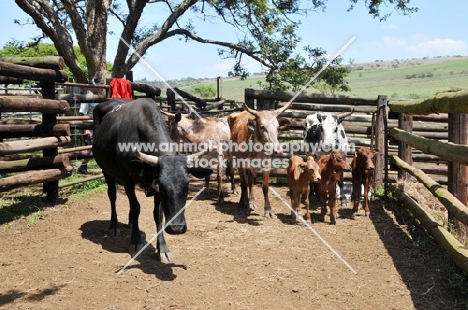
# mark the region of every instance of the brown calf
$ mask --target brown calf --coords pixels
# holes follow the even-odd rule
[[[309,206],[309,193],[310,189],[309,182],[319,183],[321,178],[320,173],[320,169],[313,156],[309,155],[307,156],[307,160],[297,155],[292,155],[289,160],[289,165],[287,169],[287,174],[288,184],[290,191],[291,205],[293,209],[291,215],[293,223],[297,223],[296,215],[299,211],[301,196],[305,195],[306,216],[305,217],[306,221],[310,221]]]
[[[361,196],[361,187],[364,186],[364,197],[363,208],[365,211],[365,216],[368,216],[370,212],[369,205],[369,190],[371,178],[373,175],[375,167],[373,161],[374,157],[380,150],[373,148],[363,147],[355,152],[351,165],[352,169],[352,183],[353,187],[352,196],[353,205],[352,216],[353,218],[358,211],[358,208]]]
[[[330,218],[331,224],[335,225],[337,213],[336,206],[336,184],[340,178],[339,173],[343,171],[349,171],[351,168],[346,159],[346,155],[341,151],[335,151],[329,154],[322,154],[318,161],[321,173],[321,179],[318,190],[320,199],[322,221],[325,221],[325,216],[327,212],[327,203],[330,209]]]

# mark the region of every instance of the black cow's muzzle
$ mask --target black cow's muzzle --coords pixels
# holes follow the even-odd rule
[[[177,224],[175,225],[169,225],[165,228],[165,232],[169,234],[177,235],[180,234],[184,234],[187,230],[187,225],[183,224]]]

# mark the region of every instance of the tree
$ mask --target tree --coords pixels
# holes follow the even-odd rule
[[[214,89],[213,85],[203,84],[199,84],[195,86],[193,90],[196,94],[200,95],[201,98],[206,98],[215,97],[216,93],[215,88]]]
[[[0,51],[0,57],[7,57],[12,56],[27,57],[50,56],[59,56],[58,52],[54,45],[50,43],[32,43],[24,45],[16,41],[12,41],[4,46]],[[86,60],[84,56],[80,51],[79,47],[75,46],[74,48],[74,52],[81,68],[83,68],[85,75],[88,75],[88,71],[86,65]],[[66,65],[64,69],[66,71],[69,77],[74,75],[73,74],[70,69]],[[108,62],[106,62],[106,68],[111,70],[112,65]]]
[[[106,71],[106,56],[108,24],[115,21],[121,25],[120,41],[112,65],[112,77],[121,77],[135,66],[139,60],[139,56],[145,55],[149,48],[169,38],[174,37],[206,44],[213,44],[220,47],[219,54],[223,57],[233,57],[236,61],[233,69],[235,76],[246,77],[249,73],[242,65],[243,57],[248,56],[262,64],[270,74],[276,73],[284,68],[290,72],[293,67],[303,65],[293,54],[300,40],[295,33],[299,22],[292,19],[313,10],[325,10],[327,0],[312,0],[306,3],[306,8],[302,8],[299,0],[181,0],[172,1],[162,0],[53,0],[15,0],[18,6],[31,17],[34,24],[42,30],[43,35],[33,39],[33,43],[49,38],[78,82],[86,82],[92,77],[104,78]],[[198,36],[190,18],[201,18],[211,22],[222,21],[238,29],[242,35],[237,42],[218,41]],[[350,10],[360,1],[369,9],[369,13],[376,18],[384,19],[390,15],[381,13],[381,6],[405,14],[416,12],[417,8],[408,7],[410,0],[399,1],[389,0],[350,0]],[[147,5],[160,5],[160,12],[169,11],[167,17],[150,27],[143,27],[139,24]],[[88,73],[82,68],[75,52],[75,43],[79,47],[86,61]]]

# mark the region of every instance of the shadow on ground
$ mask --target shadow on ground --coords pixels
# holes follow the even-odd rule
[[[84,223],[81,227],[82,235],[83,238],[101,246],[104,251],[115,253],[128,253],[131,231],[126,225],[120,224],[121,234],[119,237],[113,237],[108,234],[108,229],[109,221],[96,220]],[[186,266],[172,263],[163,263],[158,260],[153,244],[149,244],[147,248],[135,259],[139,263],[138,265],[132,264],[125,269],[127,270],[137,268],[141,269],[145,274],[153,274],[159,279],[163,281],[171,281],[175,280],[177,276],[173,273],[173,268],[181,268],[186,269]],[[148,235],[142,231],[142,238],[146,238],[145,243],[153,237],[153,234]],[[123,264],[116,273],[125,265]],[[132,258],[128,255],[128,261]]]

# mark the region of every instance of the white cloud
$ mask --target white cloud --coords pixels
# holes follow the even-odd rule
[[[405,40],[398,37],[384,37],[383,39],[383,43],[381,44],[383,48],[399,48],[407,44]]]
[[[439,55],[441,56],[461,54],[467,54],[467,46],[466,42],[462,40],[433,38],[427,39],[418,43],[407,46],[405,50],[417,56],[435,56]]]

